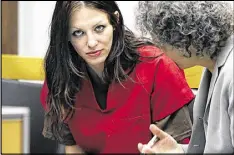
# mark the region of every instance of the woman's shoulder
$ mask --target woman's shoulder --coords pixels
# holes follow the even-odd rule
[[[139,47],[138,50],[140,56],[139,60],[142,62],[138,65],[150,65],[154,64],[154,66],[157,65],[163,66],[165,67],[169,65],[172,66],[178,67],[173,60],[168,57],[159,47],[151,45],[144,45],[146,46]]]
[[[149,45],[138,48],[138,51],[140,56],[139,60],[141,61],[136,65],[136,69],[137,71],[144,70],[151,71],[151,73],[155,73],[156,72],[160,74],[165,73],[163,72],[168,72],[167,74],[171,73],[172,74],[179,74],[180,71],[182,77],[184,77],[184,71],[178,67],[174,61],[167,56],[166,55],[161,49],[155,46]]]
[[[139,53],[141,57],[157,57],[163,54],[164,53],[160,50],[161,49],[153,45],[145,45],[140,47],[136,50],[139,52]]]

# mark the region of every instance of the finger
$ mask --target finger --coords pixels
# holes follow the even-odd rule
[[[159,140],[160,140],[155,134],[154,137],[149,141],[147,145],[151,148],[151,146],[152,148],[154,144]]]
[[[143,145],[142,152],[142,153],[146,154],[150,153],[149,154],[155,153],[155,150],[151,149],[148,145]]]
[[[169,136],[166,132],[163,131],[154,124],[151,124],[150,127],[150,131],[155,135],[161,139],[163,139]]]
[[[142,153],[143,145],[142,143],[138,143],[138,149],[140,153]]]

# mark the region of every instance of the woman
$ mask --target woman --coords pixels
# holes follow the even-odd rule
[[[46,78],[41,95],[41,99],[43,106],[46,110],[45,123],[43,133],[45,137],[56,140],[65,145],[66,153],[134,153],[138,153],[137,146],[138,141],[146,142],[151,138],[151,134],[148,130],[149,124],[154,122],[160,125],[163,130],[169,133],[180,142],[189,137],[191,133],[191,122],[189,116],[187,105],[195,97],[187,84],[182,71],[177,67],[175,63],[149,42],[135,38],[132,32],[124,26],[122,15],[116,3],[112,1],[64,1],[56,3],[52,19],[50,43],[45,59],[45,72]]]
[[[151,34],[153,40],[160,44],[162,50],[170,57],[182,68],[188,68],[197,65],[205,67],[200,86],[195,99],[193,113],[193,130],[189,145],[180,145],[168,134],[159,129],[155,125],[150,126],[150,130],[161,139],[151,148],[147,145],[139,144],[138,148],[143,153],[228,153],[234,153],[234,112],[233,89],[233,15],[233,9],[228,3],[220,1],[145,1],[139,3],[137,11],[138,12],[137,19],[138,26],[143,32]]]

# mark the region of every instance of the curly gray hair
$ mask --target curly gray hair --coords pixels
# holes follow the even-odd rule
[[[182,52],[184,56],[191,57],[191,51],[189,50],[190,46],[196,48],[196,56],[204,56],[204,54],[208,55],[212,59],[216,57],[221,50],[220,50],[224,45],[227,38],[233,34],[233,8],[227,2],[217,1],[142,1],[138,3],[136,11],[136,28],[142,32],[142,34],[150,34],[153,40],[161,45],[168,44],[178,49]]]

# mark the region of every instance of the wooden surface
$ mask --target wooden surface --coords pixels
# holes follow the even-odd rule
[[[2,53],[7,54],[17,54],[18,50],[18,2],[16,1],[2,1],[2,23]]]

